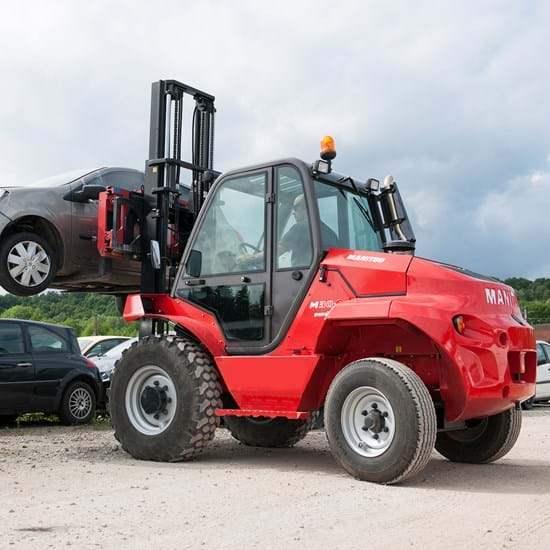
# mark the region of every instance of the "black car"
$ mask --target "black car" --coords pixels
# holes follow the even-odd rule
[[[58,414],[63,422],[70,424],[81,424],[91,421],[95,415],[96,404],[102,399],[102,387],[98,370],[92,361],[81,355],[76,336],[72,328],[58,325],[24,320],[0,319],[0,424],[6,424],[13,421],[22,413],[40,412]]]

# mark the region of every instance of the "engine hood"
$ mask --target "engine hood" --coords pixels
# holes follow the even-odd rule
[[[474,311],[489,314],[511,314],[517,319],[523,321],[518,301],[513,288],[498,281],[494,278],[476,273],[460,267],[415,257],[412,260],[407,273],[407,288],[410,295],[422,295],[434,298],[441,296],[452,297],[456,302],[456,307],[465,312]]]

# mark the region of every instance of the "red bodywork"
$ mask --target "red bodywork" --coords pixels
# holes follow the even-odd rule
[[[337,372],[356,359],[379,356],[393,358],[407,365],[420,376],[430,391],[437,407],[443,409],[446,422],[457,422],[498,413],[533,395],[536,372],[535,331],[523,320],[514,292],[510,287],[440,264],[406,255],[332,249],[321,264],[324,280],[317,274],[290,328],[278,347],[267,355],[243,356],[228,355],[224,336],[214,315],[185,301],[164,295],[133,295],[127,300],[124,316],[127,321],[148,317],[167,319],[183,327],[203,343],[213,357],[227,391],[233,398],[240,410],[219,410],[218,414],[245,414],[297,418],[322,406],[329,386]],[[457,333],[452,320],[457,314],[464,317],[466,328],[463,334]]]

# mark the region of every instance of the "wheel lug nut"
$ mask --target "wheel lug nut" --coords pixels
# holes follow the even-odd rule
[[[364,416],[367,416],[368,412],[365,410],[364,410],[360,413]]]
[[[388,427],[384,427],[383,430],[385,433],[389,432],[389,428]]]
[[[154,419],[158,420],[160,417],[158,413],[154,415]]]
[[[379,435],[377,434],[373,434],[373,438],[376,440],[380,439],[379,438]]]
[[[163,386],[162,391],[166,391],[165,392],[168,390],[168,386],[164,385],[166,386]]]
[[[154,385],[158,387],[159,385],[159,381],[154,381]]]
[[[367,431],[370,429],[366,426],[363,426],[362,429],[363,431]]]
[[[166,415],[168,414],[168,410],[166,409],[165,408],[162,412],[162,414]]]
[[[382,413],[382,416],[386,418],[387,416],[388,418],[388,412],[386,411]]]
[[[376,410],[377,408],[378,410],[378,405],[375,403],[374,402],[371,406],[372,408]]]
[[[172,398],[169,397],[167,400],[167,403],[172,403]]]

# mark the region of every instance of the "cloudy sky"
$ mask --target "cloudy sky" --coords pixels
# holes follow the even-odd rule
[[[150,82],[164,78],[175,78],[216,95],[216,168],[221,171],[288,155],[314,161],[322,135],[333,134],[338,148],[336,170],[363,178],[392,174],[399,182],[417,233],[419,255],[459,264],[494,276],[550,277],[550,87],[549,52],[550,4],[546,2],[439,2],[321,1],[308,2],[208,1],[16,1],[0,0],[3,15],[0,19],[0,185],[18,185],[75,168],[115,165],[143,168],[147,154]]]

